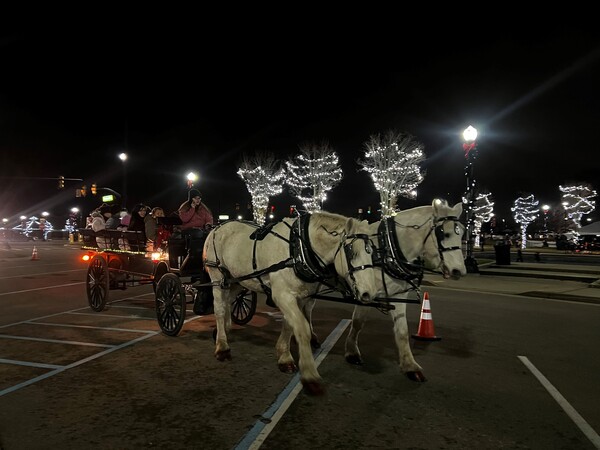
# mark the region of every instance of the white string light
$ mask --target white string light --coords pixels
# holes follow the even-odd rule
[[[343,176],[337,155],[327,143],[316,145],[312,144],[301,146],[299,154],[286,161],[287,175],[285,183],[289,186],[291,193],[300,200],[306,210],[310,213],[320,211],[327,197],[327,193],[340,182]]]
[[[369,173],[380,196],[382,217],[388,217],[394,215],[396,211],[396,203],[398,196],[402,196],[413,199],[415,190],[424,178],[424,173],[419,166],[425,159],[423,145],[417,141],[410,135],[389,130],[384,136],[378,135],[371,136],[369,141],[365,143],[366,151],[363,159],[357,162],[362,165],[363,169]]]
[[[285,174],[271,154],[262,154],[250,159],[245,159],[237,173],[244,181],[251,196],[253,211],[254,221],[262,226],[265,222],[270,197],[282,193]]]
[[[476,236],[475,241],[475,246],[480,246],[480,232],[483,222],[489,222],[494,215],[493,211],[494,203],[490,201],[491,193],[479,193],[474,202],[473,210],[474,220],[474,232]]]
[[[595,201],[593,200],[597,195],[596,191],[592,189],[589,184],[583,183],[585,184],[575,185],[559,186],[559,189],[562,193],[562,201],[567,217],[571,219],[575,228],[573,231],[578,234],[577,230],[581,227],[581,219],[584,214],[589,214],[595,210]]]
[[[526,230],[529,224],[535,220],[538,216],[539,208],[539,201],[535,199],[534,195],[531,194],[526,197],[520,197],[515,200],[514,205],[511,210],[514,214],[514,218],[515,222],[521,224],[521,248],[524,249],[526,248],[527,237]]]

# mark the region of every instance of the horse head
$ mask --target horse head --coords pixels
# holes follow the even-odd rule
[[[357,300],[363,303],[371,302],[376,297],[377,291],[372,259],[373,253],[372,243],[369,238],[368,222],[329,213],[320,212],[313,214],[310,222],[311,242],[314,250],[326,256],[326,262],[334,264],[337,274],[345,280]]]
[[[462,203],[457,203],[451,208],[446,201],[441,199],[434,199],[432,203],[433,214],[432,219],[432,230],[426,243],[424,249],[425,261],[438,261],[436,267],[427,267],[433,270],[440,270],[446,279],[450,278],[457,279],[467,274],[462,249],[462,240],[465,230],[465,226],[458,220],[463,211]]]

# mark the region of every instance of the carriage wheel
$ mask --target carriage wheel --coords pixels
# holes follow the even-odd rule
[[[250,321],[255,313],[257,304],[257,293],[246,289],[243,289],[232,302],[231,307],[231,316],[233,322],[239,325],[245,325]]]
[[[156,293],[157,286],[159,281],[165,274],[169,272],[169,269],[166,263],[162,262],[160,262],[156,267],[154,272],[152,286],[153,284],[153,291]]]
[[[155,297],[157,319],[163,333],[169,336],[176,336],[180,331],[185,320],[186,310],[186,293],[181,281],[177,275],[172,273],[167,273],[160,278],[157,285]]]
[[[107,262],[101,255],[95,255],[92,259],[87,269],[86,286],[86,290],[89,304],[92,310],[99,312],[103,310],[106,304],[109,294],[109,274]]]

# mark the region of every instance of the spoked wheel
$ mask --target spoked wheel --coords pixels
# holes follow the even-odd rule
[[[231,317],[233,322],[239,325],[245,325],[250,321],[255,313],[257,304],[257,293],[246,289],[243,289],[232,302],[231,307]]]
[[[181,281],[177,275],[172,273],[167,273],[160,278],[156,288],[155,298],[157,319],[160,327],[163,333],[169,336],[176,336],[180,331],[185,320],[186,310],[186,293]]]
[[[93,311],[100,312],[104,309],[109,295],[109,272],[106,260],[101,255],[95,255],[92,259],[87,270],[86,285],[86,289],[89,305]]]
[[[156,291],[157,285],[159,281],[165,274],[169,272],[169,269],[166,263],[162,262],[160,262],[156,267],[154,272],[152,286],[153,284],[153,290],[156,294]]]

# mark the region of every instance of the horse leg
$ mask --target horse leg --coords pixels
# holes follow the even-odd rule
[[[304,315],[308,321],[310,327],[311,337],[310,344],[313,349],[317,349],[321,347],[321,344],[318,337],[314,331],[312,323],[312,312],[315,306],[316,300],[312,298],[307,298],[302,301],[302,311]]]
[[[310,326],[303,314],[296,298],[284,289],[281,289],[276,302],[282,312],[287,324],[293,331],[298,347],[298,364],[302,383],[306,392],[310,395],[323,395],[325,391],[322,380],[318,372],[310,344]]]
[[[227,334],[231,328],[231,317],[230,310],[232,289],[223,289],[218,286],[213,287],[214,303],[214,312],[216,323],[216,328],[213,334],[215,341],[215,358],[220,361],[231,360],[231,353],[227,338]]]
[[[409,344],[409,336],[406,315],[406,303],[395,303],[395,309],[390,312],[393,322],[394,337],[399,356],[399,366],[401,370],[407,377],[413,381],[422,382],[427,381],[422,371],[422,367],[415,360]]]
[[[292,329],[284,317],[280,334],[276,346],[276,351],[278,358],[278,367],[281,372],[291,374],[297,372],[298,368],[290,351],[290,341],[293,333]]]
[[[358,365],[364,364],[363,363],[358,345],[358,337],[366,321],[369,311],[369,307],[355,306],[352,317],[351,326],[345,342],[345,358],[348,363]]]

